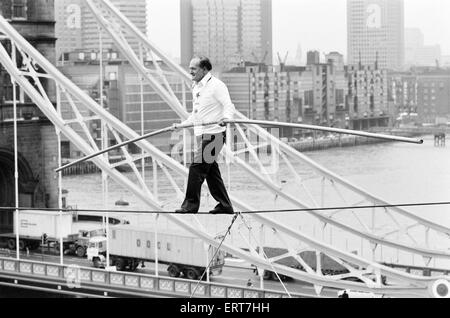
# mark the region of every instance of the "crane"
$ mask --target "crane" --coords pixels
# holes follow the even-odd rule
[[[280,55],[278,51],[277,54],[280,66],[280,72],[283,72],[286,64],[287,58],[289,54],[289,51],[287,51],[285,56],[283,60],[282,60]]]
[[[264,55],[262,59],[260,61],[254,51],[251,53],[255,61],[258,65],[258,72],[261,72],[266,64],[265,63],[266,58],[268,54],[268,51],[266,50]]]

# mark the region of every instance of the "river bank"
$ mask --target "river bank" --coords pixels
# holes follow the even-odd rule
[[[288,144],[298,151],[314,151],[332,148],[341,147],[351,147],[355,146],[372,144],[386,142],[390,141],[378,139],[365,137],[355,136],[344,136],[340,135],[336,136],[332,136],[315,138],[310,138],[306,140],[302,140],[295,142],[288,142]]]

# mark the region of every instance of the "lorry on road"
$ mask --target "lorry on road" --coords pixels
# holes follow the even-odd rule
[[[73,217],[71,212],[60,212],[37,210],[21,210],[19,213],[19,222],[18,226],[19,232],[19,250],[23,251],[28,250],[30,251],[35,250],[42,246],[55,248],[59,251],[60,238],[63,237],[63,251],[67,254],[74,254],[81,258],[85,256],[90,237],[98,236],[102,236],[102,230],[88,231],[79,230],[74,233],[73,226]],[[16,226],[17,212],[14,212],[14,217],[13,232],[0,234],[0,242],[11,250],[15,250],[17,242],[16,239]]]
[[[206,245],[201,239],[186,232],[165,229],[159,230],[156,236],[154,230],[125,224],[110,226],[108,234],[109,242],[108,246],[110,262],[109,266],[115,266],[118,271],[124,270],[135,271],[139,265],[145,262],[155,262],[157,256],[159,264],[164,264],[168,265],[167,271],[171,277],[182,277],[193,280],[200,278],[211,261],[209,271],[211,275],[220,275],[225,262],[225,253],[212,246]],[[92,261],[95,267],[106,267],[106,237],[93,237],[90,241],[87,253],[88,260]]]

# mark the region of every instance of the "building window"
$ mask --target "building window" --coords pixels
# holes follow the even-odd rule
[[[304,96],[305,106],[313,106],[314,104],[314,95],[313,91],[309,90],[304,92]]]
[[[141,240],[139,239],[137,239],[137,247],[140,247],[141,245]]]
[[[62,158],[70,158],[70,142],[68,141],[61,141],[61,154]]]
[[[167,243],[167,251],[171,251],[171,244],[169,243]]]
[[[26,12],[27,14],[27,11],[26,0],[13,0],[12,3],[12,19],[26,19],[27,17]]]
[[[146,246],[147,244],[147,248],[151,248],[151,241],[148,240]]]
[[[4,101],[8,102],[12,102],[13,100],[13,85],[12,85],[10,76],[8,74],[4,74],[6,75],[3,78],[3,95]]]
[[[110,81],[116,80],[117,78],[117,73],[115,72],[110,72],[108,77]]]

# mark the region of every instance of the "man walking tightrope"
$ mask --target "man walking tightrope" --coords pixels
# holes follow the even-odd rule
[[[190,64],[190,73],[194,82],[193,87],[193,110],[191,116],[181,124],[191,124],[213,122],[218,122],[218,124],[205,126],[195,126],[194,131],[196,138],[196,148],[194,154],[194,159],[189,169],[189,175],[185,199],[180,209],[176,210],[177,213],[197,213],[199,209],[202,183],[206,180],[211,194],[218,203],[216,207],[209,213],[214,214],[234,214],[233,208],[224,185],[218,165],[216,161],[219,154],[226,140],[226,127],[225,120],[232,120],[235,109],[230,97],[229,92],[225,84],[210,73],[212,66],[208,58],[204,57],[194,57]]]

